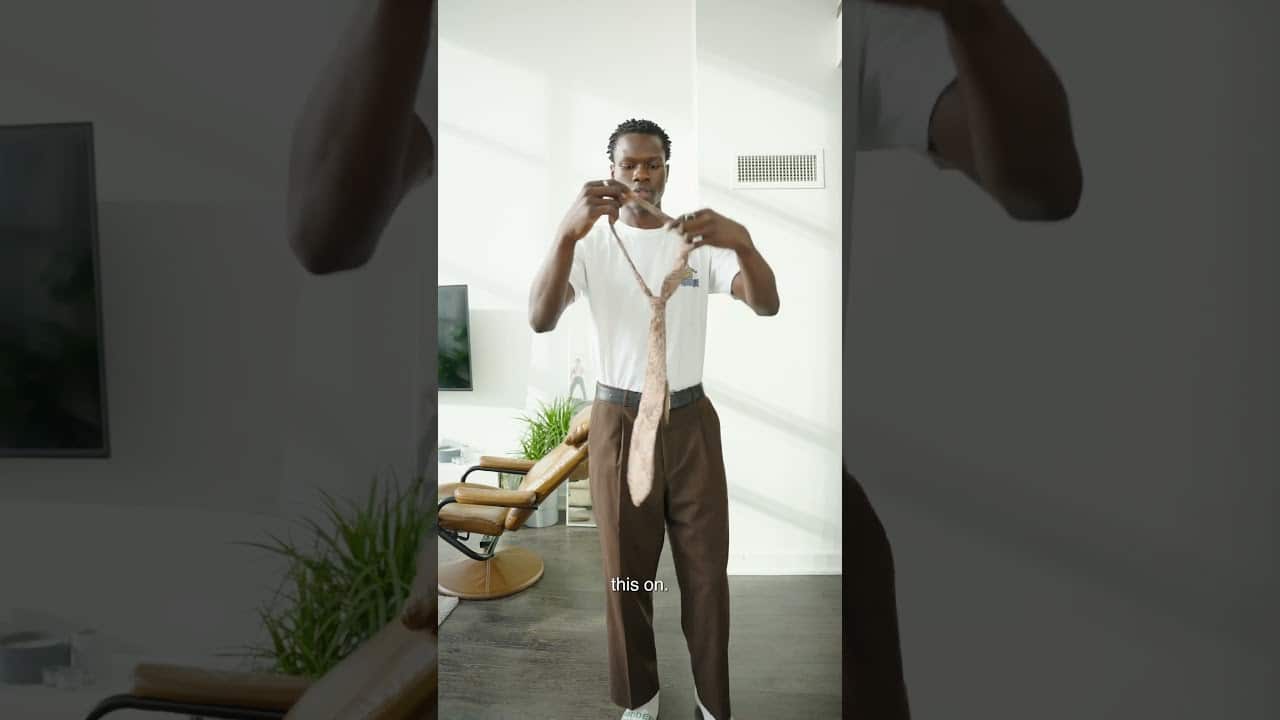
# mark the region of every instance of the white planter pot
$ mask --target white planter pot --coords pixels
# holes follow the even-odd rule
[[[525,522],[526,527],[541,528],[556,525],[559,521],[559,514],[560,508],[563,503],[564,485],[562,485],[549,495],[544,501]]]

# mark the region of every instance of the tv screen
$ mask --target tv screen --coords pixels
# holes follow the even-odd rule
[[[472,390],[472,375],[469,312],[467,286],[463,285],[438,286],[438,315],[437,319],[438,335],[438,390]]]
[[[0,126],[0,456],[107,456],[109,452],[97,240],[97,223],[93,132],[91,124]]]

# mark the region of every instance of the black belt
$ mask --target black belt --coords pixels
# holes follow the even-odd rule
[[[638,408],[642,392],[621,389],[597,383],[596,394],[596,399],[602,401],[625,406],[631,408]],[[693,386],[671,393],[670,398],[670,406],[673,411],[691,404],[706,396],[701,384]]]

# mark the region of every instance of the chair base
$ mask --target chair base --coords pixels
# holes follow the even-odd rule
[[[535,584],[543,576],[544,564],[540,556],[525,548],[513,547],[499,551],[491,558],[484,561],[463,558],[438,565],[438,590],[440,594],[453,596],[468,600],[491,600],[516,594]]]

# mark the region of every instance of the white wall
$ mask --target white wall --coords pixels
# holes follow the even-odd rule
[[[720,414],[731,505],[731,573],[839,573],[841,566],[840,454],[841,396],[841,76],[837,61],[836,3],[823,0],[779,4],[768,0],[697,0],[697,105],[701,203],[743,223],[776,274],[782,310],[776,317],[758,318],[742,304],[726,300],[711,303],[705,376],[707,389]],[[736,154],[801,153],[821,150],[826,160],[824,189],[733,189]]]
[[[96,132],[107,381],[113,456],[104,460],[0,459],[0,566],[5,573],[0,616],[25,607],[94,626],[134,647],[195,654],[251,641],[258,631],[251,612],[279,578],[275,566],[231,541],[262,538],[316,507],[317,487],[346,495],[363,493],[373,473],[386,470],[405,480],[414,472],[419,436],[425,432],[421,364],[422,266],[434,260],[421,250],[433,229],[418,211],[397,218],[373,264],[360,274],[320,279],[305,276],[286,249],[283,220],[289,132],[301,103],[355,3],[273,3],[270,7],[184,6],[134,0],[113,4],[41,2],[9,15],[0,33],[0,84],[6,88],[0,123],[92,121]]]
[[[657,32],[637,32],[633,7],[598,5],[581,14],[572,3],[451,2],[441,7],[441,152],[440,283],[467,283],[472,290],[476,392],[440,394],[441,435],[496,451],[514,450],[520,426],[512,420],[539,400],[568,392],[569,368],[576,355],[588,365],[588,387],[594,383],[590,313],[584,302],[571,307],[554,333],[536,337],[526,326],[528,290],[563,213],[584,181],[608,176],[606,140],[617,123],[632,116],[653,119],[672,136],[671,177],[663,206],[676,212],[711,206],[745,223],[778,274],[784,312],[764,320],[727,298],[713,298],[705,383],[721,413],[731,498],[731,573],[839,572],[840,562],[839,470],[840,374],[839,364],[840,88],[835,49],[835,4],[824,0],[790,4],[668,0],[644,7],[649,17],[663,19]],[[733,191],[727,171],[736,152],[787,151],[824,149],[827,187],[821,190]]]

